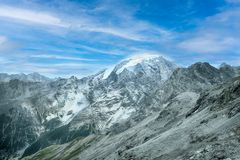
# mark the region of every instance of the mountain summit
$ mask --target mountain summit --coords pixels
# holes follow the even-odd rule
[[[176,67],[177,66],[173,63],[165,59],[161,56],[157,55],[143,54],[145,55],[139,55],[133,56],[129,58],[124,60],[118,64],[109,72],[109,71],[105,73],[104,77],[107,78],[111,73],[118,74],[116,75],[131,73],[137,75],[141,74],[141,75],[145,74],[145,76],[152,76],[152,74],[157,74],[160,79],[165,81]]]

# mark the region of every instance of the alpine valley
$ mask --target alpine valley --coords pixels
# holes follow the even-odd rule
[[[75,77],[52,79],[45,77],[37,73],[27,75],[23,74],[16,75],[0,74],[0,159],[49,160],[145,160],[151,159],[158,160],[236,160],[240,160],[240,67],[223,64],[217,69],[208,63],[199,62],[185,68],[179,67],[172,62],[156,55],[138,55],[122,61],[112,69],[107,69],[90,76],[79,79]]]

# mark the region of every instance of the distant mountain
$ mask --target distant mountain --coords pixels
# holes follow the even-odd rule
[[[38,73],[22,74],[24,73],[20,74],[9,74],[11,75],[4,73],[0,73],[0,81],[3,82],[9,82],[11,80],[17,79],[22,81],[37,82],[45,82],[50,81],[50,79],[42,75],[41,75]]]
[[[174,140],[164,141],[164,136],[168,137],[168,134],[176,138],[174,134],[174,127],[180,126],[179,133],[186,132],[188,136],[191,131],[188,129],[184,130],[184,125],[180,124],[188,124],[188,119],[194,115],[195,111],[200,113],[204,109],[203,104],[196,106],[204,98],[203,94],[217,90],[222,87],[229,86],[226,83],[239,75],[239,69],[228,65],[224,65],[219,68],[216,68],[207,63],[197,63],[192,65],[187,68],[177,68],[177,65],[167,60],[160,56],[152,55],[139,56],[132,57],[121,62],[113,68],[105,70],[93,75],[79,79],[73,77],[66,79],[61,78],[49,81],[33,81],[16,79],[0,82],[0,95],[1,93],[0,106],[0,148],[1,158],[24,157],[34,154],[30,159],[36,159],[40,157],[44,159],[49,159],[49,156],[58,159],[63,156],[67,159],[82,157],[79,159],[144,159],[144,155],[153,159],[160,154],[167,156],[167,147],[171,152],[171,144],[169,147],[165,144],[170,143],[177,145]],[[158,139],[158,135],[161,140],[155,140],[165,145],[165,149],[161,144],[163,152],[158,151],[154,151],[153,147],[157,145],[154,139]],[[58,149],[64,149],[63,154],[57,153]],[[195,130],[198,124],[189,125]],[[141,153],[137,151],[137,147],[141,147]],[[180,152],[175,154],[181,157]],[[114,147],[108,145],[114,143]],[[48,155],[42,155],[48,151]],[[178,138],[182,135],[176,134]],[[211,100],[206,100],[210,104]],[[208,116],[207,112],[204,116]],[[152,147],[152,151],[148,150]]]
[[[157,94],[156,94],[162,103],[166,102],[170,99],[174,97],[178,94],[185,91],[200,93],[203,89],[204,90],[208,89],[216,85],[223,83],[228,80],[239,75],[240,75],[235,69],[234,67],[228,66],[220,67],[219,69],[212,66],[208,63],[204,62],[205,63],[199,62],[192,65],[187,68],[177,68],[166,82],[160,88],[157,92]]]

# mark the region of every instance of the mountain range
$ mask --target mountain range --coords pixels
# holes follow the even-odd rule
[[[41,74],[34,72],[36,73],[24,74],[25,73],[18,74],[14,74],[0,73],[0,81],[3,82],[9,82],[11,80],[17,79],[23,81],[38,82],[45,82],[50,81],[50,78],[44,77],[46,76],[40,75]]]
[[[16,75],[0,74],[0,159],[19,159],[32,160],[45,159],[58,160],[79,159],[83,160],[102,159],[134,159],[138,160],[143,159],[178,160],[191,159],[195,160],[216,159],[240,159],[240,113],[240,67],[234,67],[224,63],[218,68],[212,66],[208,63],[199,62],[187,67],[180,67],[172,62],[156,55],[140,55],[124,60],[112,68],[101,71],[93,75],[79,79],[75,77],[52,79],[43,76],[37,73]]]

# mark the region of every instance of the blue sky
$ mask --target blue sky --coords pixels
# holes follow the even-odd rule
[[[62,76],[67,77],[73,75],[80,77],[95,73],[105,68],[112,66],[123,59],[135,54],[159,54],[173,61],[179,65],[186,66],[198,61],[206,61],[216,66],[224,62],[234,65],[240,65],[240,0],[44,0],[0,0],[0,72],[15,73],[26,73],[37,72],[52,77]]]

